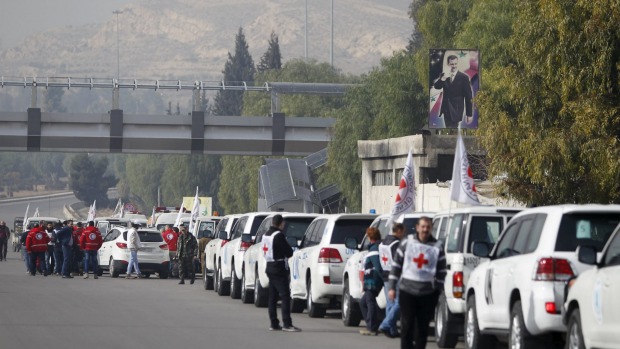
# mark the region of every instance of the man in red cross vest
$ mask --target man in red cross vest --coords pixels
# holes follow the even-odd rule
[[[398,284],[399,292],[399,300],[401,315],[401,349],[425,349],[427,341],[429,324],[434,315],[435,307],[440,293],[444,288],[444,281],[446,274],[446,260],[442,244],[431,235],[432,227],[432,220],[427,217],[421,217],[416,226],[416,234],[410,235],[401,242],[393,258],[389,279],[388,299],[392,300],[396,299],[396,289]]]

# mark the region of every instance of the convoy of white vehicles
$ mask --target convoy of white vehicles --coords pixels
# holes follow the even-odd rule
[[[568,348],[617,348],[620,341],[620,301],[616,299],[620,291],[620,205],[562,205],[525,209],[482,206],[456,209],[438,213],[411,213],[400,218],[408,234],[414,233],[418,218],[425,216],[433,218],[433,235],[444,244],[448,271],[435,313],[435,335],[438,348],[453,348],[461,336],[467,349],[492,348],[498,339],[507,339],[510,348],[532,348],[559,347],[566,342]],[[288,262],[291,284],[291,311],[298,314],[306,309],[309,317],[323,317],[328,309],[342,309],[342,321],[347,326],[358,326],[362,320],[359,304],[362,294],[363,262],[369,246],[364,234],[368,227],[377,227],[384,239],[391,231],[390,215],[280,213],[286,221],[283,232],[294,251]],[[265,271],[263,236],[270,228],[275,212],[197,218],[192,232],[195,236],[212,238],[205,249],[204,287],[260,307],[267,307],[269,281]],[[105,239],[98,253],[101,274],[105,269],[114,278],[125,271],[129,258],[126,237],[130,219],[103,217],[95,220]],[[140,269],[146,277],[156,272],[161,279],[168,278],[169,263],[168,248],[159,231],[167,224],[173,224],[179,213],[161,213],[157,219],[156,229],[138,229],[142,247],[138,253]],[[26,228],[43,221],[57,223],[59,219],[52,217],[29,217],[25,223]],[[385,297],[382,291],[376,299],[380,307],[385,308]],[[189,222],[189,214],[184,213],[181,222]]]

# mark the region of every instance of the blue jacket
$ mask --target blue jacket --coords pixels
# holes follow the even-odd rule
[[[56,233],[56,237],[59,243],[63,246],[69,246],[72,242],[73,237],[72,232],[73,234],[73,229],[69,226],[64,226],[63,228]]]
[[[382,267],[381,267],[378,247],[380,242],[370,243],[369,247],[368,254],[365,259],[364,268],[364,283],[363,287],[365,291],[371,291],[378,294],[382,288],[384,283],[382,275],[383,271]]]

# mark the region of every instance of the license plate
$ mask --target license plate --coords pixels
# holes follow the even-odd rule
[[[151,248],[143,248],[139,250],[142,252],[151,252],[154,250]]]

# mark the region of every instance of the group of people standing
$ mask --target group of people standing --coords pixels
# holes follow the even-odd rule
[[[80,221],[74,226],[72,221],[65,221],[61,223],[43,222],[35,224],[23,232],[20,238],[24,260],[29,274],[35,276],[38,270],[44,276],[53,275],[62,276],[62,278],[72,278],[76,275],[82,273],[85,278],[89,278],[89,271],[93,271],[94,279],[98,279],[98,272],[97,252],[102,243],[102,238],[98,229],[94,226],[94,222],[90,221],[85,229]],[[81,273],[79,265],[82,261],[82,271]]]

